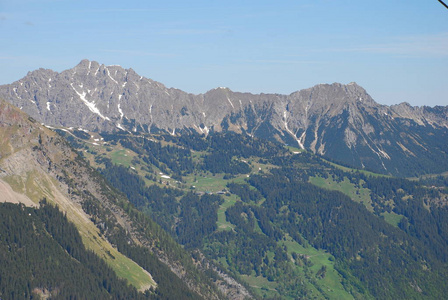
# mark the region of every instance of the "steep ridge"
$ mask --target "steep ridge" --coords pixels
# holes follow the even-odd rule
[[[64,139],[51,130],[39,124],[32,118],[4,101],[0,101],[0,136],[2,140],[0,147],[0,202],[19,202],[29,206],[38,206],[42,198],[59,207],[76,226],[81,235],[84,245],[106,261],[119,277],[123,278],[141,291],[162,288],[158,293],[164,296],[169,290],[171,296],[181,294],[188,298],[196,299],[200,296],[209,299],[218,299],[222,296],[216,287],[194,265],[191,257],[157,225],[137,212],[123,195],[118,193],[72,149]],[[148,256],[154,257],[152,264],[155,269],[149,269]],[[138,251],[147,253],[145,260],[137,255]],[[165,278],[168,282],[157,282],[157,277]],[[153,278],[153,270],[159,275]],[[127,246],[118,246],[124,242]],[[165,272],[160,276],[165,267]]]
[[[448,163],[439,163],[441,159],[447,162],[448,107],[413,107],[406,103],[390,106],[377,104],[364,89],[355,83],[343,84],[322,84],[287,95],[271,94],[255,94],[234,92],[227,88],[216,88],[203,94],[193,95],[140,76],[131,69],[124,69],[119,66],[105,66],[93,61],[83,60],[74,68],[58,73],[51,70],[40,69],[29,73],[26,77],[9,85],[0,86],[0,95],[44,124],[52,126],[83,128],[91,131],[108,132],[123,130],[134,132],[166,132],[174,135],[184,131],[194,131],[205,134],[228,130],[279,141],[305,149],[357,168],[364,168],[387,174],[410,176],[427,173],[438,173],[448,170]]]
[[[71,150],[55,133],[39,125],[31,118],[27,120],[25,115],[21,112],[2,101],[0,105],[0,129],[2,137],[2,144],[0,165],[2,170],[1,177],[1,188],[3,196],[5,202],[19,202],[29,206],[38,206],[40,200],[45,199],[56,205],[67,214],[70,220],[77,225],[86,246],[92,250],[101,257],[107,257],[107,252],[118,258],[116,261],[109,261],[113,269],[120,275],[124,275],[125,269],[129,267],[136,270],[136,280],[132,282],[138,288],[144,291],[152,286],[156,286],[150,274],[131,260],[120,253],[101,235],[99,230],[90,219],[88,214],[83,211],[81,203],[83,199],[72,192],[68,184],[56,179],[68,170],[64,165],[76,159],[76,155]],[[86,170],[78,170],[76,171],[84,174]],[[68,177],[63,180],[70,180]]]

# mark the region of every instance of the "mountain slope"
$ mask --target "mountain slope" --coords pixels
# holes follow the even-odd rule
[[[118,258],[111,265],[117,272],[124,276],[127,268],[133,268],[136,273],[134,284],[142,286],[136,286],[144,290],[155,284],[149,273],[121,254],[101,235],[99,230],[82,209],[83,196],[72,190],[74,178],[80,175],[89,176],[87,169],[75,168],[80,164],[72,163],[78,159],[76,155],[57,134],[37,124],[31,119],[26,120],[25,115],[3,102],[0,105],[0,119],[3,139],[1,156],[2,180],[15,189],[15,193],[22,194],[23,199],[31,200],[35,205],[44,198],[59,206],[78,227],[86,245],[100,256],[107,257],[106,252],[110,252]],[[92,180],[89,188],[82,180],[77,184],[83,184],[78,189],[83,188],[85,193],[96,188]],[[23,201],[24,205],[30,203]]]
[[[405,103],[392,106],[379,105],[357,84],[323,84],[287,95],[237,93],[225,88],[218,88],[199,95],[189,94],[140,76],[131,69],[124,69],[119,66],[105,66],[88,60],[84,60],[74,68],[60,73],[42,69],[31,72],[21,80],[0,87],[0,95],[46,125],[81,128],[100,132],[105,131],[124,130],[144,132],[156,132],[160,130],[173,134],[183,131],[193,131],[206,134],[215,131],[229,130],[293,144],[355,167],[368,169],[387,174],[409,176],[425,173],[439,173],[448,169],[447,139],[448,133],[448,107],[412,107]]]
[[[443,186],[423,186],[416,182],[348,169],[326,161],[310,153],[286,148],[279,144],[229,132],[202,137],[196,134],[175,136],[169,134],[137,135],[124,132],[99,136],[91,133],[84,135],[75,130],[66,132],[67,137],[115,187],[127,195],[137,208],[149,215],[187,248],[197,249],[223,269],[245,281],[257,297],[295,299],[302,297],[308,299],[440,299],[446,292],[446,264],[448,260],[447,191]]]
[[[214,284],[193,263],[191,256],[186,252],[156,224],[137,211],[124,196],[116,191],[75,152],[62,137],[49,129],[42,126],[15,107],[1,100],[0,105],[0,134],[2,141],[0,152],[0,178],[2,191],[8,191],[7,197],[2,192],[2,201],[19,201],[26,205],[38,206],[39,201],[45,198],[49,202],[59,207],[76,226],[82,238],[83,244],[107,263],[119,277],[125,279],[142,292],[150,288],[155,289],[155,294],[149,293],[148,297],[175,299],[181,297],[196,299],[201,297],[209,299],[219,299],[223,297]]]
[[[58,209],[42,201],[40,207],[34,209],[8,203],[0,203],[0,247],[2,255],[0,257],[0,297],[7,299],[60,299],[79,298],[86,299],[90,298],[99,299],[148,299],[143,294],[139,294],[135,288],[122,279],[120,280],[109,266],[96,255],[85,249],[78,231]]]

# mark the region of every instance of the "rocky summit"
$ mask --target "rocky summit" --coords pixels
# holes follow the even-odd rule
[[[0,96],[18,107],[47,126],[81,128],[92,131],[109,132],[120,130],[135,132],[167,132],[174,135],[186,132],[196,132],[207,135],[212,132],[231,131],[274,140],[311,151],[347,165],[399,176],[412,176],[427,173],[448,171],[448,107],[413,107],[406,103],[391,106],[381,105],[374,101],[364,89],[355,83],[343,84],[322,84],[287,95],[273,94],[256,94],[234,92],[227,88],[217,88],[200,95],[190,94],[174,88],[168,88],[162,84],[139,75],[133,69],[125,69],[119,66],[105,66],[93,61],[83,60],[73,68],[59,73],[51,70],[41,69],[30,72],[23,78],[11,84],[0,86]]]

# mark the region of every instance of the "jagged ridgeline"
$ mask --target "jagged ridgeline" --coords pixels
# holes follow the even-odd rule
[[[0,186],[2,201],[14,201],[36,207],[41,199],[57,206],[77,228],[86,249],[103,259],[116,275],[141,292],[138,297],[228,299],[442,299],[447,294],[448,222],[446,174],[448,168],[447,107],[412,107],[406,104],[391,106],[378,105],[357,83],[320,85],[288,95],[235,93],[226,88],[219,88],[200,95],[192,95],[163,85],[117,66],[106,66],[85,60],[74,68],[60,73],[41,69],[10,85],[0,86],[0,93],[18,108],[2,103],[1,128]],[[383,175],[411,176],[437,173],[412,181]],[[39,287],[41,294],[52,289]]]
[[[215,271],[194,265],[191,255],[178,244],[158,225],[134,207],[125,196],[112,187],[74,151],[64,139],[54,132],[42,126],[15,107],[2,101],[0,107],[0,202],[11,202],[17,204],[2,204],[0,208],[0,266],[0,299],[26,299],[36,297],[59,299],[77,298],[88,299],[218,299],[225,298],[212,279]],[[225,290],[225,281],[220,287]]]
[[[448,107],[413,107],[406,103],[389,106],[377,104],[363,88],[354,83],[346,84],[322,84],[287,95],[238,93],[226,88],[218,88],[199,95],[193,95],[140,76],[131,69],[124,69],[119,66],[105,66],[93,61],[83,60],[75,67],[60,73],[50,70],[40,69],[11,84],[0,86],[0,95],[39,121],[49,126],[81,128],[98,132],[113,132],[117,130],[145,133],[165,132],[173,135],[189,132],[205,133],[227,131],[232,131],[277,141],[308,150],[349,166],[397,176],[412,176],[431,173],[440,173],[448,170]]]
[[[174,136],[170,134],[94,133],[84,134],[78,130],[66,130],[61,132],[114,186],[125,194],[138,209],[155,220],[199,260],[204,257],[215,264],[221,271],[231,275],[244,284],[254,298],[283,299],[438,299],[448,292],[444,282],[447,277],[448,241],[447,210],[448,192],[443,178],[426,178],[421,182],[394,178],[344,167],[307,152],[281,144],[230,132],[201,135],[196,133]]]

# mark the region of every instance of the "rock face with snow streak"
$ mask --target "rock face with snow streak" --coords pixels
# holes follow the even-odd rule
[[[370,169],[378,172],[409,176],[415,174],[448,170],[448,163],[438,163],[443,158],[448,162],[448,107],[413,107],[405,103],[388,107],[375,102],[363,88],[354,83],[346,84],[322,84],[287,95],[238,93],[226,88],[217,88],[200,95],[193,95],[140,76],[131,69],[124,69],[119,66],[105,66],[93,61],[84,60],[75,67],[60,73],[42,69],[31,72],[24,78],[11,84],[0,86],[0,95],[41,122],[50,126],[79,127],[93,131],[107,131],[122,130],[142,132],[153,132],[162,131],[173,134],[189,131],[207,134],[213,131],[228,130],[279,141],[306,149],[352,166]]]

